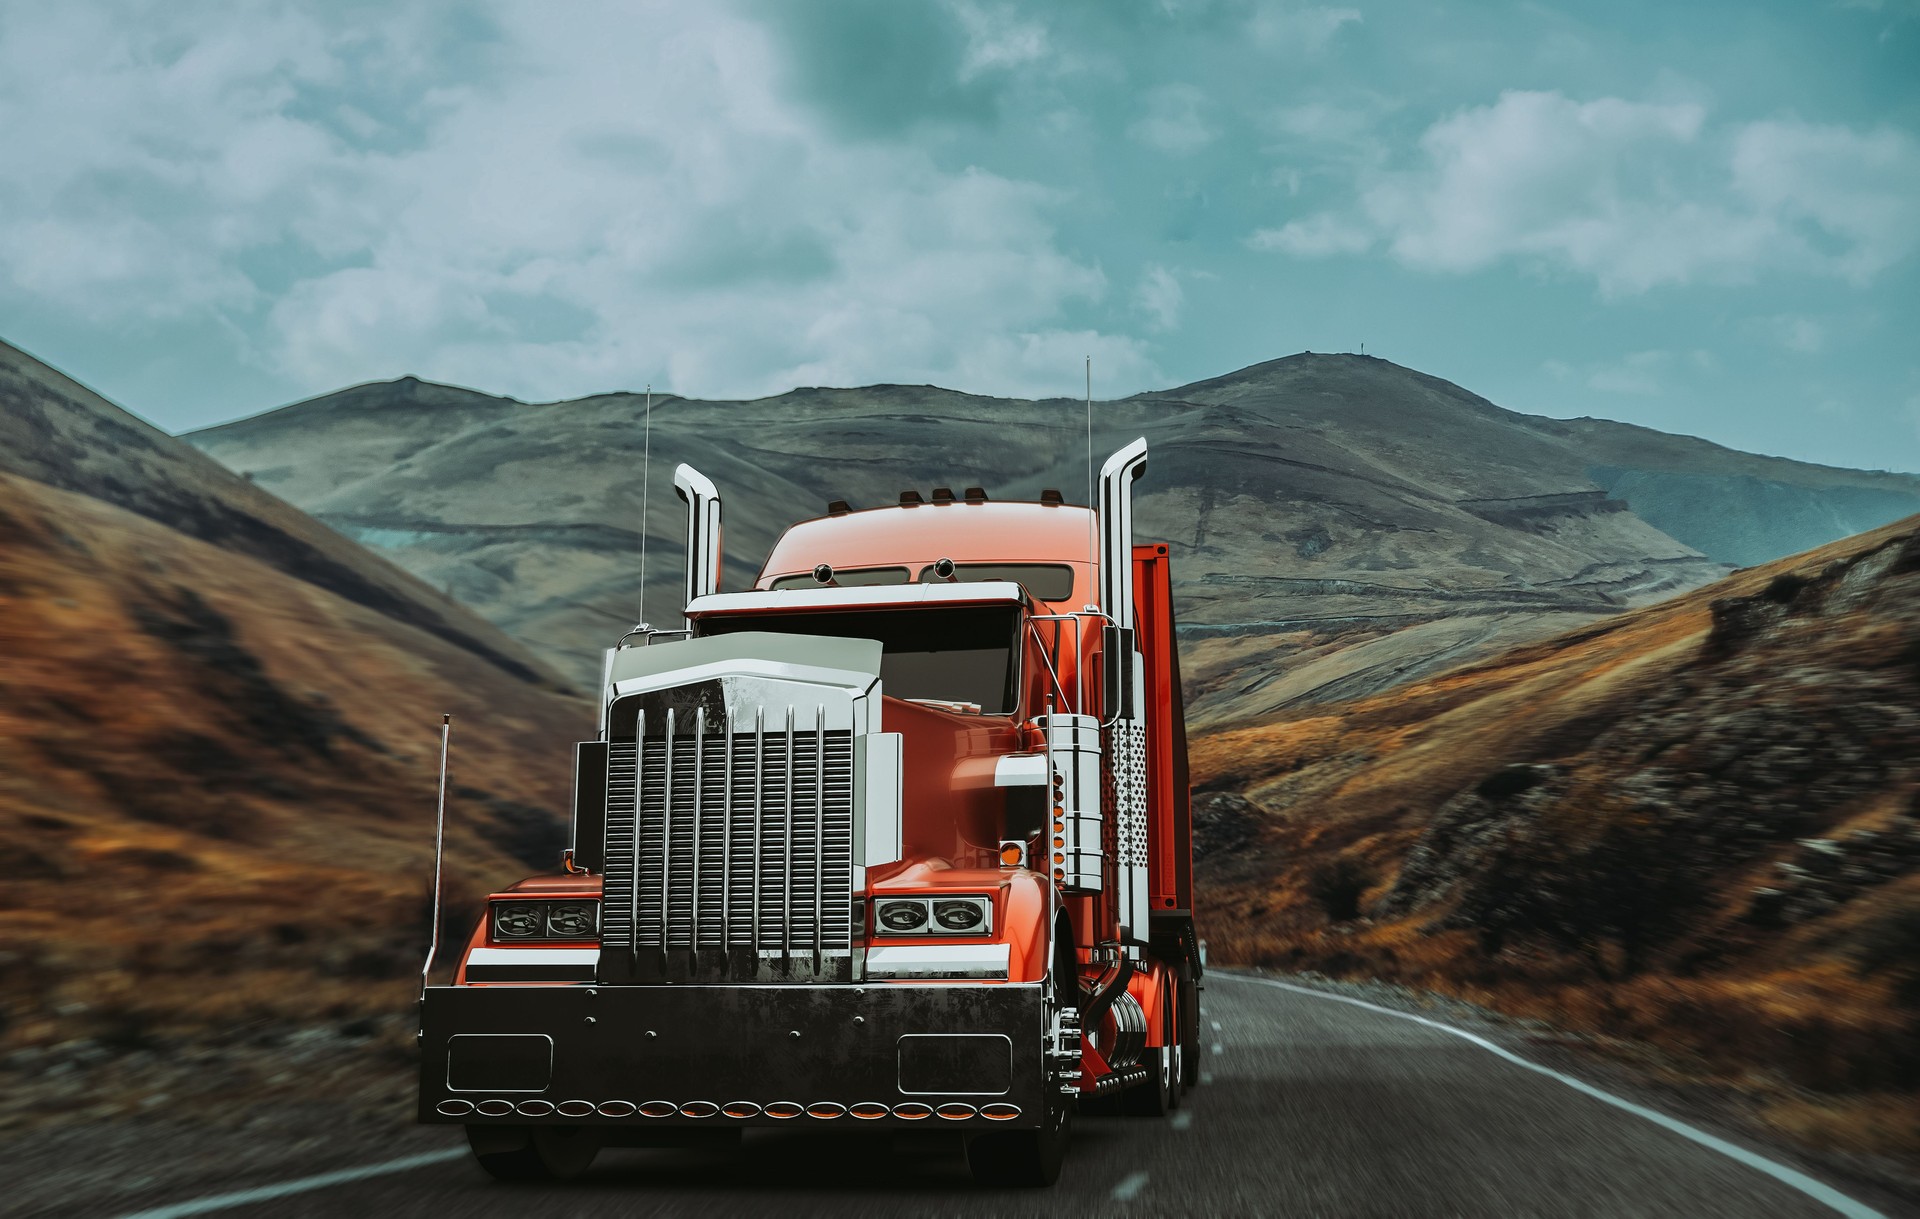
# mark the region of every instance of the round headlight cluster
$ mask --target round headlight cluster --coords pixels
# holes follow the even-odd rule
[[[558,938],[590,938],[596,930],[595,910],[590,904],[556,904],[548,908],[547,919],[547,931],[549,935]]]
[[[896,900],[877,903],[876,918],[880,926],[886,930],[898,932],[912,932],[920,930],[928,921],[928,911],[925,903],[917,900]]]
[[[992,898],[984,896],[882,899],[874,906],[878,934],[967,935],[985,935],[992,930]]]
[[[934,919],[942,929],[954,932],[966,932],[979,929],[985,921],[983,903],[975,899],[950,899],[933,902]]]
[[[500,938],[531,938],[540,936],[543,931],[542,906],[535,903],[499,903],[494,908],[494,927],[496,936]]]

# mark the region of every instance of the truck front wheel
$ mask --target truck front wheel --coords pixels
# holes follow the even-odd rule
[[[567,1180],[587,1170],[600,1149],[600,1138],[592,1130],[576,1127],[532,1127],[468,1125],[466,1129],[472,1154],[480,1167],[495,1179],[507,1182],[525,1182]]]

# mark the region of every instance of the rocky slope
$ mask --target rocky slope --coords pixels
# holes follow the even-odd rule
[[[284,1038],[342,1036],[399,1046],[427,932],[439,719],[456,715],[451,890],[461,919],[485,887],[555,865],[568,793],[571,739],[592,727],[592,712],[499,630],[190,449],[8,348],[0,365],[0,852],[0,1127],[69,1110],[126,1114],[157,1096],[221,1089],[241,1095],[285,1068]]]
[[[1210,940],[1221,957],[1379,977],[1447,990],[1563,1025],[1656,1043],[1747,1089],[1755,1105],[1778,1125],[1837,1144],[1910,1156],[1920,1151],[1920,517],[1741,573],[1702,589],[1362,701],[1310,710],[1201,741],[1195,758]]]
[[[1175,572],[1197,725],[1251,720],[1300,703],[1356,696],[1718,577],[1731,564],[1774,556],[1920,510],[1920,478],[1811,467],[1621,425],[1520,416],[1441,380],[1370,357],[1299,355],[1177,389],[1094,405],[1096,456],[1141,433],[1153,444],[1138,517],[1143,532],[1178,544]],[[642,400],[631,393],[536,405],[409,379],[358,387],[188,436],[203,450],[475,607],[585,683],[597,675],[598,648],[639,614]],[[669,487],[672,464],[689,460],[714,478],[728,500],[729,581],[746,581],[784,523],[819,513],[833,497],[867,505],[892,501],[903,488],[980,485],[1003,497],[1031,496],[1049,485],[1084,499],[1086,448],[1080,402],[994,400],[931,387],[879,386],[860,389],[803,389],[756,402],[655,401],[648,614],[671,619],[680,561],[681,510]]]

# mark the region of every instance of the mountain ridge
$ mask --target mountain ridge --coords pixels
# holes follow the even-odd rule
[[[1702,494],[1791,501],[1798,526],[1774,541],[1790,550],[1809,529],[1856,533],[1882,507],[1920,510],[1920,479],[1820,470],[1724,450],[1719,456],[1612,431],[1590,441],[1567,422],[1514,413],[1446,380],[1370,357],[1299,354],[1186,385],[1093,404],[1096,455],[1144,433],[1152,447],[1147,476],[1137,489],[1141,535],[1174,543],[1176,586],[1198,726],[1256,718],[1296,699],[1406,678],[1480,648],[1494,648],[1714,579],[1748,554],[1721,559],[1660,528],[1614,489],[1629,482],[1687,534]],[[638,539],[642,397],[620,392],[534,404],[409,379],[371,383],[186,435],[192,443],[462,599],[588,684],[613,622],[639,617]],[[663,462],[689,461],[715,479],[727,501],[728,585],[746,582],[784,523],[819,513],[829,499],[891,504],[902,487],[983,485],[997,497],[1034,498],[1043,487],[1085,488],[1085,405],[1073,399],[999,399],[929,386],[883,385],[858,388],[803,387],[755,400],[710,402],[663,395],[654,400],[652,450]],[[663,477],[646,511],[653,568],[645,601],[655,617],[669,616],[678,580],[680,512]],[[1288,674],[1247,689],[1243,635],[1264,641]],[[1889,502],[1824,509],[1830,489],[1858,486]],[[1765,550],[1766,536],[1708,538]]]

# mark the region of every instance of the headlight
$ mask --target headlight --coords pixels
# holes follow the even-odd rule
[[[596,930],[595,909],[591,904],[567,903],[548,906],[547,919],[547,934],[553,938],[572,939],[589,939]]]
[[[992,932],[992,899],[984,895],[970,897],[908,898],[883,899],[875,903],[875,918],[878,933],[884,935],[950,935],[983,936]]]
[[[915,932],[924,927],[928,920],[927,903],[917,900],[893,900],[876,903],[876,919],[879,925],[887,930],[897,932]]]
[[[942,930],[954,933],[980,932],[988,929],[988,903],[985,899],[964,898],[960,899],[938,899],[933,904],[933,918]]]
[[[535,938],[541,936],[543,929],[543,906],[537,903],[496,903],[492,917],[496,938],[513,939]]]

